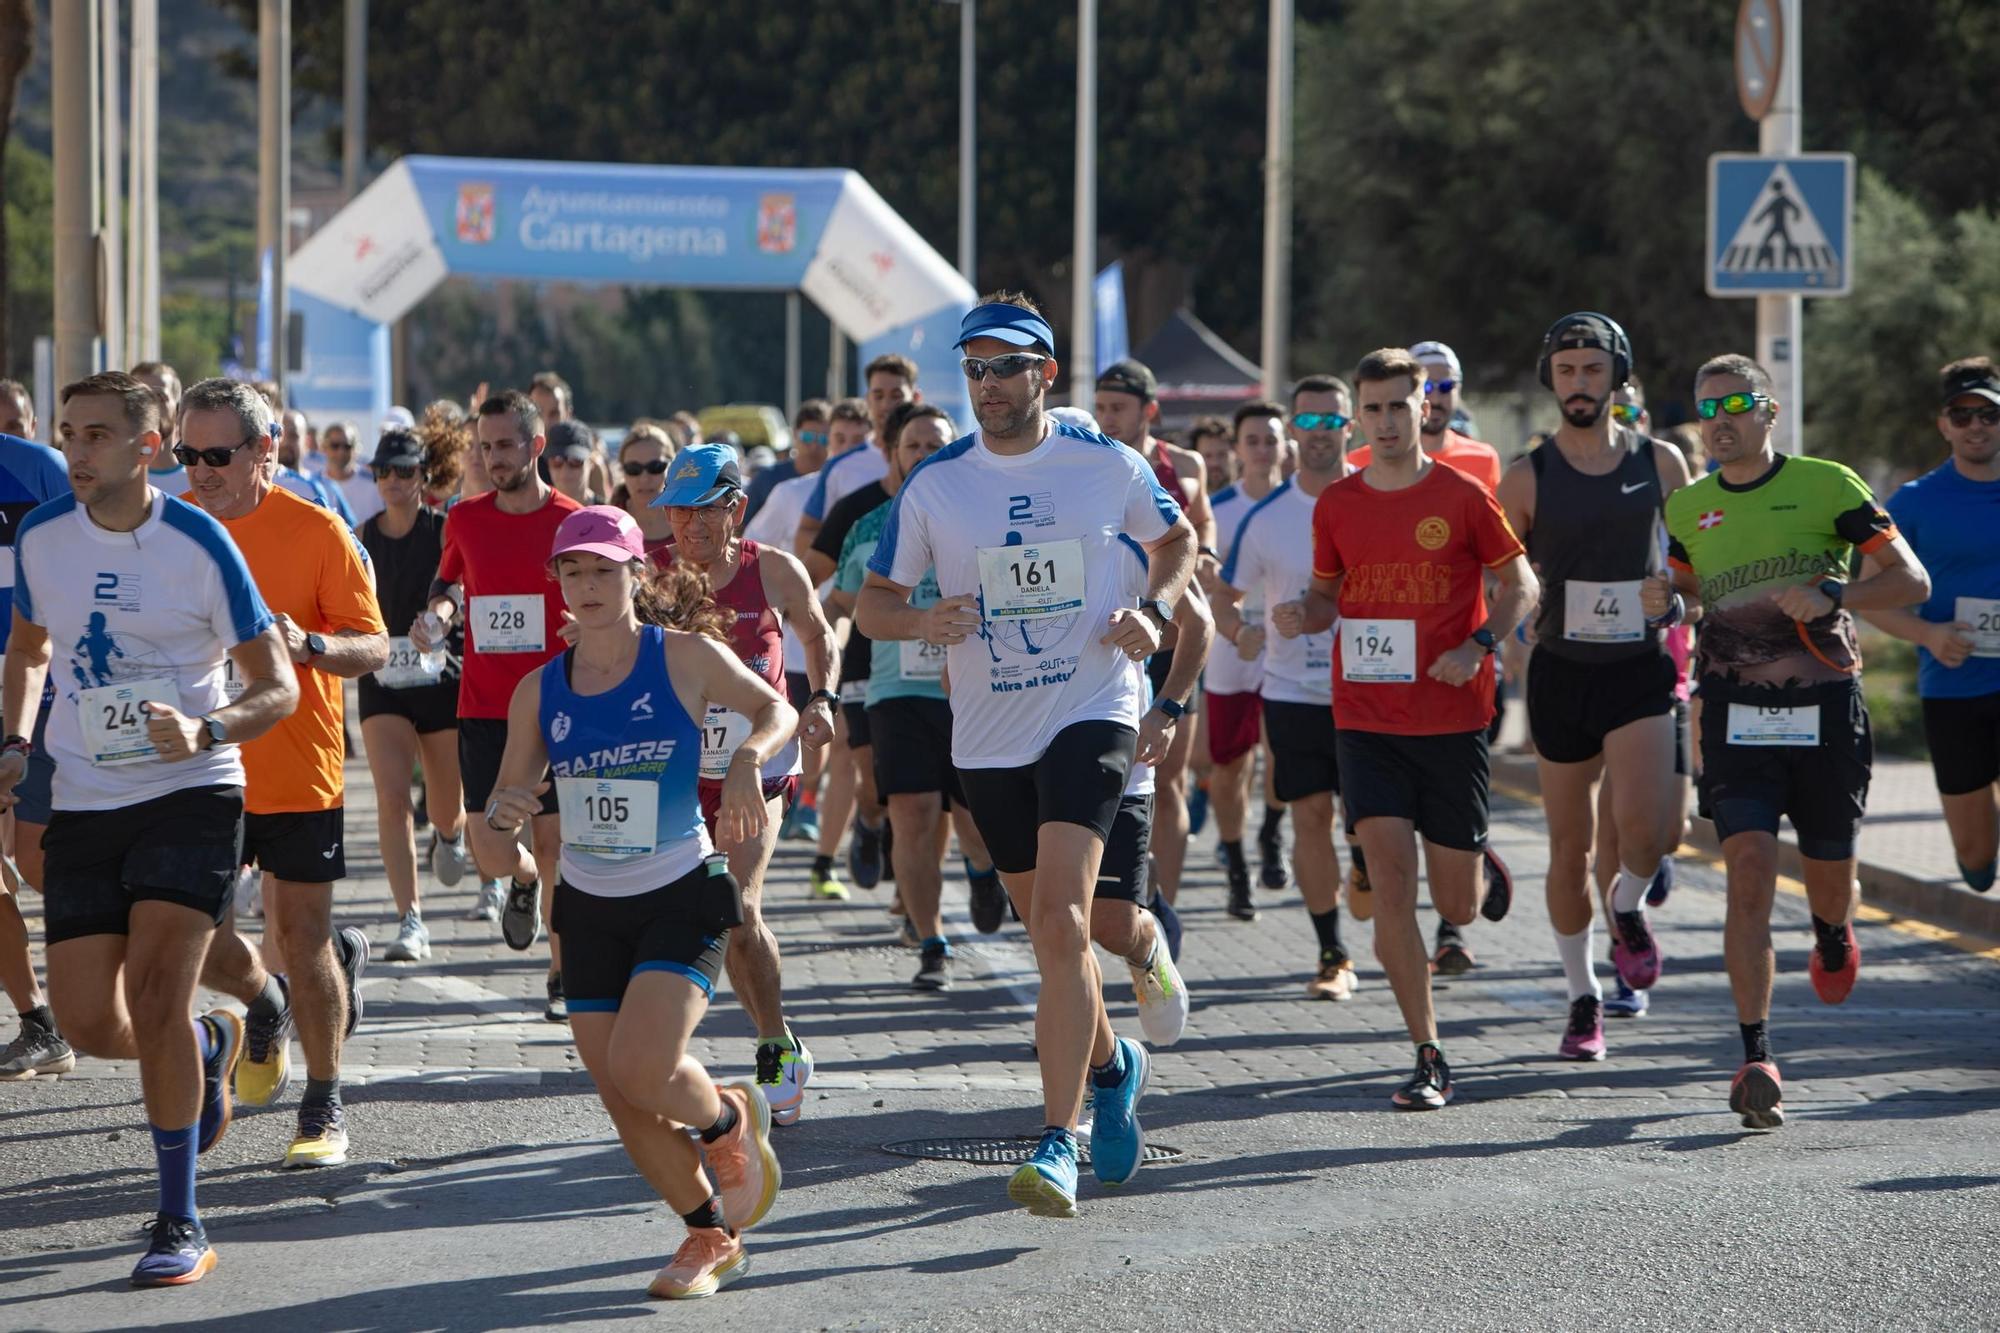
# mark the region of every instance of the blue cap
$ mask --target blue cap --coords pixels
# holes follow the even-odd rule
[[[1039,345],[1054,355],[1055,341],[1052,329],[1044,318],[1035,312],[1011,304],[995,302],[977,306],[964,316],[954,348],[963,348],[972,338],[989,337],[1023,348]]]
[[[744,489],[734,451],[724,444],[703,444],[686,448],[675,455],[666,488],[650,507],[705,507],[732,502]]]

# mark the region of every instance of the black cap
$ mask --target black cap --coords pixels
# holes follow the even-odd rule
[[[423,444],[413,432],[402,429],[392,429],[383,433],[377,443],[372,460],[373,466],[422,466],[425,452]]]
[[[1134,359],[1127,358],[1114,363],[1099,374],[1096,383],[1097,389],[1134,395],[1145,401],[1152,401],[1157,395],[1157,379],[1149,367]]]
[[[1957,398],[1968,395],[1980,396],[2000,406],[2000,371],[1989,365],[1968,364],[1957,366],[1942,377],[1942,404],[1948,406]]]
[[[547,426],[545,433],[547,452],[551,458],[564,457],[581,460],[589,458],[594,451],[594,435],[588,426],[573,420],[566,420]]]

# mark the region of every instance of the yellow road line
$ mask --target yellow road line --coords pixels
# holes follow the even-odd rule
[[[1983,937],[1949,929],[1907,916],[1899,916],[1868,903],[1857,903],[1856,915],[1859,920],[1885,925],[1891,929],[1929,942],[1940,943],[1985,960],[2000,963],[2000,945]],[[1496,778],[1492,783],[1493,790],[1512,799],[1539,807],[1542,803],[1538,791]],[[1722,858],[1696,846],[1684,843],[1675,855],[1696,859],[1718,870],[1725,869]],[[1795,878],[1781,874],[1776,877],[1780,892],[1802,899],[1806,897],[1805,885]]]

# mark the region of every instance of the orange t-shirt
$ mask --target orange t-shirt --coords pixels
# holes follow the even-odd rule
[[[371,571],[360,543],[336,513],[274,487],[250,515],[222,522],[242,552],[260,593],[273,613],[287,615],[304,631],[329,637],[342,630],[385,633]],[[296,667],[301,696],[296,710],[263,735],[241,745],[246,772],[245,807],[250,814],[270,814],[327,810],[343,804],[344,708],[342,679],[308,666]]]
[[[1504,468],[1494,446],[1447,429],[1443,446],[1430,457],[1474,478],[1491,494],[1496,494]],[[1365,444],[1347,452],[1347,463],[1358,472],[1368,465],[1372,457],[1371,447]]]

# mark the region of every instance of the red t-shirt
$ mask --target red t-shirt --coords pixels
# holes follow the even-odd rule
[[[504,720],[514,689],[520,680],[564,648],[558,634],[564,608],[561,595],[547,568],[560,522],[581,506],[565,495],[552,491],[546,504],[530,514],[510,514],[497,508],[496,492],[487,492],[458,503],[447,512],[438,579],[461,585],[467,631],[460,691],[460,717]],[[539,616],[540,636],[534,631]]]
[[[1524,552],[1494,496],[1462,472],[1434,464],[1416,484],[1399,491],[1377,491],[1358,472],[1325,488],[1314,507],[1314,576],[1327,579],[1345,575],[1339,593],[1333,700],[1336,725],[1342,729],[1404,735],[1454,734],[1486,729],[1494,713],[1494,664],[1489,654],[1470,683],[1454,688],[1426,674],[1439,655],[1460,645],[1487,620],[1483,572]]]
[[[1436,453],[1428,455],[1436,462],[1442,462],[1478,480],[1490,492],[1496,493],[1504,469],[1494,446],[1447,429],[1443,446]],[[1366,467],[1372,459],[1372,448],[1365,444],[1348,452],[1346,460],[1357,472]]]

